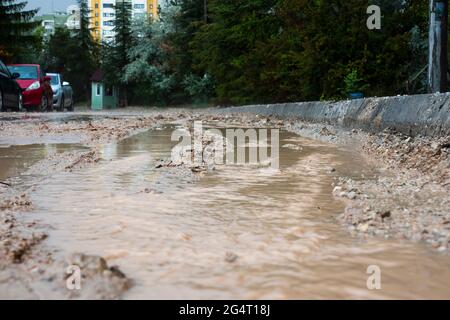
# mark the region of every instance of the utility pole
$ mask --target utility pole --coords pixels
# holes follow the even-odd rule
[[[448,0],[430,0],[430,6],[429,41],[429,53],[428,80],[429,92],[433,93],[438,92],[446,92],[447,82],[448,56],[447,57],[448,39],[448,33],[447,29],[448,21]]]

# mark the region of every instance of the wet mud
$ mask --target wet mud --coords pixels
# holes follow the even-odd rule
[[[412,140],[392,132],[371,135],[358,131],[343,131],[334,127],[304,124],[297,121],[268,117],[216,115],[213,110],[204,112],[184,111],[95,117],[64,119],[3,120],[0,129],[4,148],[0,152],[11,159],[0,172],[6,185],[0,185],[1,244],[0,267],[0,295],[7,298],[131,299],[135,298],[306,299],[411,299],[424,298],[441,299],[450,297],[450,257],[447,253],[448,185],[448,158],[445,141]],[[213,128],[280,128],[280,168],[275,169],[262,165],[229,165],[201,166],[175,165],[170,161],[172,148],[177,143],[171,140],[172,131],[181,126],[191,126],[194,120],[202,120]],[[80,290],[67,290],[67,266],[79,265],[83,276]],[[382,290],[367,289],[367,268],[372,265],[380,266],[382,274]],[[30,132],[43,133],[38,139],[29,139]],[[51,145],[53,152],[42,152]],[[15,132],[21,138],[13,141]],[[62,138],[66,143],[53,143]]]

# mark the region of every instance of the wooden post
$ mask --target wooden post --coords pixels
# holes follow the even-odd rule
[[[430,0],[430,13],[429,36],[429,54],[428,77],[429,92],[433,93],[438,92],[446,92],[447,82],[447,76],[448,60],[447,56],[448,38],[448,33],[447,29],[448,21],[448,0]]]

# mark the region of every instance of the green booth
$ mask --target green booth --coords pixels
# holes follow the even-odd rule
[[[103,73],[101,70],[97,70],[91,78],[91,83],[92,87],[91,94],[91,109],[96,110],[113,109],[118,107],[119,101],[119,93],[117,88],[113,86],[106,85],[103,80]]]

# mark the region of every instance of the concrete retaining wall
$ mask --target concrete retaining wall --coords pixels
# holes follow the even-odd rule
[[[224,112],[241,113],[252,113],[264,115],[274,115],[284,118],[294,118],[310,122],[316,122],[332,124],[350,128],[359,128],[371,131],[380,131],[386,128],[393,128],[400,132],[411,135],[423,135],[438,136],[450,134],[450,93],[444,94],[427,94],[421,95],[372,98],[334,102],[309,102],[265,105],[254,105],[228,108],[220,110]]]

